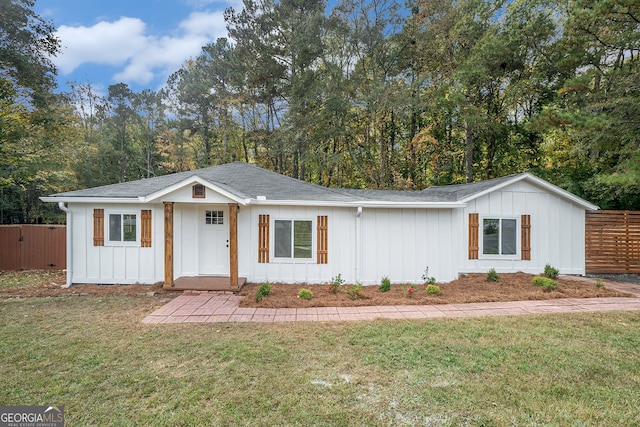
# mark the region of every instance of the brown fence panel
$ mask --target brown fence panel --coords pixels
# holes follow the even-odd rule
[[[640,273],[640,211],[587,211],[586,216],[585,240],[586,246],[586,273]]]
[[[21,253],[20,249],[21,243],[20,244],[21,236],[21,226],[17,225],[9,225],[5,226],[0,226],[0,270],[19,270],[21,267]]]
[[[22,225],[22,259],[21,269],[62,269],[66,268],[66,226],[38,225]]]
[[[0,270],[11,270],[50,269],[61,270],[66,268],[66,227],[54,225],[12,225],[10,226],[0,226]]]

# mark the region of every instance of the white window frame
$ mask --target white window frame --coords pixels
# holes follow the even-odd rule
[[[135,211],[123,211],[117,210],[109,211],[105,210],[105,246],[110,246],[114,247],[123,246],[139,246],[140,244],[141,212]],[[122,240],[118,241],[111,240],[111,223],[110,219],[111,215],[119,215],[121,218],[121,237],[124,237],[123,231],[124,225],[123,223],[125,215],[135,215],[136,233],[136,237],[135,241],[126,241]]]
[[[205,226],[222,226],[226,225],[226,217],[224,209],[204,209],[204,222]],[[208,212],[212,212],[212,216],[210,217],[207,216]],[[207,220],[211,220],[211,222],[207,222]],[[215,215],[213,214],[215,211]]]
[[[273,231],[271,234],[270,241],[271,249],[270,249],[272,261],[274,263],[286,263],[309,264],[316,264],[316,233],[313,231],[316,230],[316,219],[312,218],[290,218],[272,218],[270,226]],[[311,257],[309,258],[281,257],[276,256],[276,221],[290,221],[292,224],[291,230],[292,256],[294,251],[294,224],[296,221],[307,222],[311,222]]]
[[[521,220],[519,216],[515,215],[498,215],[487,214],[483,215],[479,215],[479,222],[478,229],[479,259],[513,260],[520,260],[521,256]],[[484,254],[484,221],[489,219],[500,220],[499,249],[501,253],[502,249],[502,220],[515,220],[515,231],[516,247],[515,254]]]

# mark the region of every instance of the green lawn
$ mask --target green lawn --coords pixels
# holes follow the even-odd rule
[[[144,325],[139,321],[163,301],[156,298],[109,297],[71,297],[0,300],[0,405],[65,405],[67,426],[88,425],[194,425],[219,426],[328,425],[399,425],[458,426],[551,425],[568,426],[640,425],[640,313],[591,313],[567,315],[340,323]]]

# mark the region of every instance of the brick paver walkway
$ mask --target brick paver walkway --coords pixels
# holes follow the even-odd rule
[[[295,308],[245,308],[239,307],[240,296],[229,294],[182,294],[143,319],[143,323],[189,323],[240,322],[272,322],[372,320],[377,318],[390,319],[440,318],[447,317],[486,316],[605,311],[620,310],[640,310],[640,285],[606,282],[606,286],[634,293],[636,298],[608,298],[562,299],[531,301],[497,302],[463,304],[339,307]]]

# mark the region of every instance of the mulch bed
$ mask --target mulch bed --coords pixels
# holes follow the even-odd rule
[[[344,291],[351,285],[342,285],[342,292],[335,294],[327,291],[327,285],[285,284],[271,283],[271,294],[258,303],[254,299],[260,284],[246,284],[239,294],[246,297],[239,303],[241,307],[283,308],[290,307],[300,308],[307,307],[337,307],[383,305],[413,305],[452,304],[525,300],[540,300],[562,298],[627,297],[631,295],[611,289],[595,287],[596,278],[590,283],[558,278],[559,290],[546,292],[531,283],[533,275],[522,273],[513,274],[501,274],[499,282],[488,282],[485,274],[471,274],[463,275],[457,280],[443,284],[438,284],[441,290],[441,295],[428,295],[424,285],[414,285],[415,292],[407,298],[407,288],[399,284],[393,284],[388,292],[380,292],[377,286],[363,286],[364,298],[352,300]],[[162,284],[148,285],[75,285],[69,288],[61,288],[65,283],[66,277],[62,274],[56,278],[44,282],[39,285],[18,289],[8,289],[0,291],[0,297],[43,297],[66,296],[94,296],[115,295],[175,297],[183,292],[163,289]],[[301,288],[312,290],[314,298],[308,300],[301,299],[296,296]]]
[[[255,302],[255,296],[260,284],[246,284],[239,294],[247,297],[240,302],[241,307],[283,308],[364,306],[379,305],[413,305],[456,304],[480,302],[493,302],[527,300],[542,300],[562,298],[627,297],[631,295],[604,287],[600,288],[595,286],[596,278],[592,284],[564,279],[556,279],[559,286],[558,290],[547,292],[532,284],[533,275],[521,273],[501,274],[499,282],[488,282],[486,274],[467,274],[454,281],[444,284],[438,284],[441,290],[441,295],[428,295],[424,285],[414,285],[415,292],[407,298],[407,287],[399,284],[393,284],[388,292],[380,292],[377,286],[363,286],[364,298],[351,300],[345,292],[332,293],[327,290],[327,285],[311,285],[271,284],[271,293],[260,302]],[[303,288],[311,290],[314,298],[307,300],[298,298],[297,294]],[[350,286],[343,284],[343,290]]]

